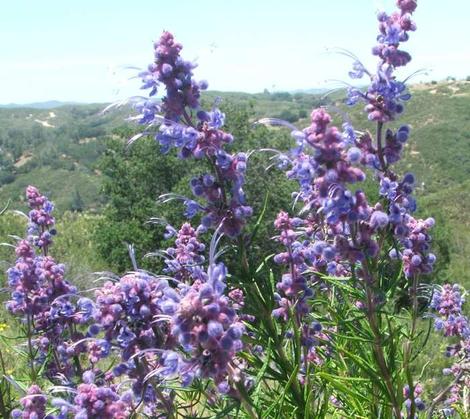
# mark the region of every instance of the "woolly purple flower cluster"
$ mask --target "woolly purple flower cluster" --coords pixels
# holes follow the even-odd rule
[[[192,279],[205,279],[205,274],[201,267],[205,260],[203,253],[205,250],[205,245],[198,240],[198,232],[188,223],[184,223],[178,232],[171,226],[166,227],[167,232],[165,238],[169,238],[176,235],[175,246],[167,249],[165,261],[166,267],[165,272],[172,275],[179,282],[187,283]]]
[[[467,317],[462,314],[462,305],[465,301],[461,294],[461,287],[455,283],[454,285],[446,284],[445,285],[435,290],[430,306],[433,309],[437,311],[440,317],[436,319],[435,324],[436,330],[442,330],[445,336],[460,336],[466,339],[470,338],[470,325]]]
[[[71,402],[64,399],[56,398],[52,400],[52,404],[61,410],[56,419],[62,418],[73,417],[79,419],[99,418],[108,419],[125,419],[129,418],[134,407],[134,401],[131,392],[125,392],[121,395],[118,394],[116,385],[109,386],[103,382],[99,383],[100,385],[95,384],[95,374],[91,371],[84,373],[82,378],[83,382],[77,386],[76,393]]]
[[[162,374],[171,375],[178,372],[182,377],[184,385],[188,385],[196,378],[213,378],[220,389],[229,388],[227,380],[233,379],[235,367],[232,362],[237,352],[241,350],[243,346],[241,339],[245,329],[228,297],[223,294],[226,287],[225,280],[227,274],[226,267],[220,263],[209,267],[207,283],[197,280],[189,287],[182,290],[181,299],[173,304],[169,301],[165,308],[165,312],[171,316],[171,332],[185,352],[181,356],[175,352],[166,354]]]
[[[52,228],[55,223],[52,213],[54,206],[43,194],[42,196],[36,187],[32,186],[28,186],[26,190],[26,197],[31,210],[29,213],[28,234],[29,234],[28,240],[34,243],[38,247],[47,251],[47,247],[52,243],[52,236],[56,234],[56,230]]]
[[[219,109],[215,108],[208,112],[201,109],[199,103],[200,90],[207,88],[207,82],[198,83],[193,80],[192,70],[195,66],[180,57],[181,45],[177,43],[169,32],[164,32],[160,39],[155,45],[155,62],[149,66],[148,71],[141,73],[144,89],[151,88],[150,96],[154,95],[159,84],[164,84],[166,92],[161,105],[149,100],[137,105],[140,123],[147,126],[149,130],[141,135],[148,135],[155,125],[160,127],[154,137],[160,145],[162,152],[166,153],[173,147],[178,148],[180,158],[194,157],[198,159],[204,158],[208,160],[212,168],[212,173],[202,175],[191,180],[191,188],[195,197],[204,199],[204,204],[182,197],[185,207],[185,214],[189,219],[201,212],[202,218],[199,230],[203,231],[221,226],[221,231],[231,237],[237,236],[252,213],[251,207],[247,206],[243,187],[245,180],[247,157],[244,153],[229,154],[224,150],[224,146],[234,141],[232,135],[221,130],[226,117]],[[192,110],[197,110],[195,116]],[[162,111],[164,116],[159,115]]]
[[[11,419],[39,419],[46,418],[46,408],[47,398],[44,394],[41,389],[38,385],[33,384],[28,390],[27,393],[20,401],[22,409],[14,409],[11,413]]]
[[[411,215],[416,209],[416,200],[412,195],[415,181],[414,176],[410,173],[405,174],[402,180],[398,182],[398,176],[389,170],[387,170],[386,176],[379,172],[380,184],[379,194],[387,200],[389,211],[389,220],[393,229],[393,233],[404,249],[401,251],[395,248],[391,250],[389,254],[392,259],[402,259],[404,266],[404,271],[407,277],[412,277],[421,274],[428,274],[432,272],[434,264],[436,260],[436,256],[430,252],[432,239],[428,231],[434,226],[435,222],[433,218],[427,218],[426,220],[416,219]]]
[[[99,289],[95,291],[95,312],[96,330],[104,330],[104,341],[97,341],[104,347],[114,346],[120,349],[122,359],[126,361],[133,355],[143,350],[151,348],[161,348],[165,346],[167,333],[163,324],[155,322],[156,318],[163,313],[162,306],[168,298],[178,298],[170,287],[167,280],[156,278],[142,272],[136,272],[124,276],[116,283],[108,281]],[[96,358],[104,357],[97,353]]]
[[[131,408],[128,401],[119,396],[114,389],[107,387],[99,387],[94,384],[84,384],[79,385],[77,389],[77,394],[74,400],[75,404],[72,410],[76,418],[91,418],[116,419],[125,419],[130,416]]]
[[[459,284],[453,284],[455,285],[448,284],[444,284],[443,286],[437,289],[433,295],[430,307],[437,311],[439,315],[446,318],[451,315],[460,314],[462,311],[462,306],[465,301],[464,297],[462,295],[462,290]]]
[[[15,251],[18,258],[15,265],[7,271],[9,286],[12,292],[12,299],[7,302],[7,308],[14,314],[21,315],[40,316],[41,322],[47,322],[49,316],[45,312],[49,313],[53,302],[56,307],[55,314],[60,315],[58,307],[66,304],[67,300],[61,301],[60,297],[65,294],[76,293],[76,288],[70,285],[64,278],[64,266],[55,262],[53,258],[47,255],[48,247],[52,241],[51,237],[56,231],[52,228],[55,221],[51,214],[54,207],[52,203],[33,186],[28,186],[26,193],[30,209],[28,220],[28,234],[27,239],[19,241]],[[38,247],[42,255],[37,255],[34,246]]]
[[[432,272],[433,266],[436,259],[435,255],[429,252],[431,239],[428,230],[434,226],[434,219],[430,218],[423,220],[417,220],[408,214],[405,218],[407,220],[404,225],[395,227],[395,233],[405,248],[402,252],[397,252],[395,248],[391,250],[390,255],[392,259],[399,258],[403,261],[403,267],[406,277],[412,277],[421,274],[428,274]],[[397,234],[399,232],[402,234]]]
[[[204,245],[198,241],[196,232],[190,224],[185,223],[177,234],[172,227],[167,227],[166,238],[176,233],[175,247],[168,248],[166,254],[174,258],[167,262],[169,273],[175,274],[172,280],[177,286],[171,286],[166,277],[156,277],[140,271],[125,275],[117,282],[108,281],[99,289],[95,291],[96,299],[94,318],[96,323],[93,327],[96,333],[104,332],[104,338],[91,340],[94,346],[119,349],[121,361],[112,371],[114,378],[125,374],[131,379],[134,396],[138,401],[143,397],[146,405],[154,404],[161,395],[156,394],[150,382],[150,378],[162,381],[179,377],[184,385],[189,385],[196,378],[212,378],[220,388],[230,390],[229,382],[237,370],[234,360],[236,353],[241,350],[244,327],[237,314],[237,309],[243,306],[243,294],[231,291],[232,299],[224,294],[226,269],[223,264],[213,264],[207,273],[202,269]],[[98,350],[95,355],[98,360],[103,357]]]
[[[423,389],[422,385],[418,383],[418,384],[415,385],[413,393],[413,397],[416,408],[418,411],[422,411],[426,409],[426,406],[421,397],[422,393],[423,393]],[[404,389],[403,390],[403,395],[405,399],[405,405],[408,412],[410,411],[412,402],[411,398],[410,389],[409,385],[405,385]]]
[[[308,286],[307,279],[304,273],[308,268],[306,261],[308,256],[306,247],[298,240],[301,234],[297,229],[305,224],[303,219],[297,218],[290,218],[286,212],[282,211],[278,214],[274,224],[280,235],[275,239],[280,242],[286,248],[286,252],[278,253],[274,258],[275,263],[289,266],[288,272],[284,273],[281,279],[276,286],[277,290],[285,296],[283,298],[279,293],[275,297],[280,307],[273,311],[273,316],[277,318],[282,318],[286,322],[289,316],[289,311],[294,308],[300,317],[309,312],[307,300],[313,296],[312,289]]]
[[[307,204],[312,211],[320,210],[327,223],[333,224],[339,221],[355,220],[360,217],[360,208],[356,208],[356,198],[343,187],[344,183],[353,183],[365,180],[365,174],[358,168],[354,166],[360,156],[359,150],[348,146],[347,142],[340,131],[335,126],[329,126],[331,119],[330,115],[323,109],[315,109],[311,115],[311,125],[302,131],[294,131],[293,136],[297,139],[298,146],[293,155],[292,168],[287,174],[290,178],[298,180],[301,188],[299,197]]]
[[[87,298],[79,298],[76,287],[72,286],[64,277],[64,265],[56,263],[53,257],[47,255],[49,246],[52,242],[51,238],[54,233],[54,219],[51,214],[54,207],[52,203],[34,187],[28,186],[26,194],[31,210],[29,215],[27,240],[20,240],[16,248],[17,259],[15,265],[7,271],[9,288],[11,292],[11,299],[5,303],[7,308],[12,314],[21,316],[33,334],[38,335],[34,342],[38,350],[38,354],[35,362],[39,364],[46,363],[46,374],[50,377],[54,377],[58,374],[69,378],[78,373],[71,359],[87,349],[85,345],[75,345],[74,342],[86,336],[77,331],[77,326],[84,324],[91,318],[92,301]],[[38,247],[39,255],[34,247]],[[55,356],[50,356],[51,351]]]
[[[436,311],[435,322],[435,327],[437,331],[442,331],[445,336],[458,338],[458,342],[447,347],[445,356],[454,358],[454,364],[449,368],[443,370],[443,375],[450,375],[454,376],[454,381],[449,395],[444,403],[445,407],[443,411],[448,417],[454,413],[453,406],[464,400],[464,390],[470,388],[470,322],[468,316],[464,315],[462,307],[465,300],[462,288],[458,285],[445,284],[441,287],[437,287],[434,292],[430,307]]]
[[[278,264],[287,266],[287,271],[282,276],[276,287],[278,291],[274,296],[279,306],[271,312],[275,318],[281,318],[286,322],[292,315],[294,319],[294,327],[299,329],[301,344],[307,350],[302,355],[303,360],[319,365],[324,362],[324,357],[319,354],[318,347],[329,340],[329,336],[319,322],[310,320],[310,303],[314,295],[314,286],[319,284],[319,277],[308,278],[308,271],[322,272],[326,270],[335,271],[338,267],[334,261],[335,253],[333,249],[324,242],[311,242],[309,222],[296,217],[292,218],[285,212],[281,210],[276,219],[274,225],[280,234],[274,238],[285,247],[286,251],[275,255],[274,260]],[[293,332],[287,331],[287,337],[292,337]],[[302,368],[301,373],[306,373]]]
[[[63,267],[58,268],[50,256],[37,256],[29,240],[20,241],[17,248],[18,259],[14,268],[9,269],[10,286],[14,287],[13,299],[6,304],[13,313],[27,317],[27,321],[38,336],[33,341],[39,352],[34,361],[46,364],[45,375],[53,383],[66,385],[62,389],[75,396],[52,400],[52,404],[62,412],[56,417],[99,418],[128,417],[136,406],[142,405],[144,413],[152,417],[172,412],[174,392],[161,386],[169,379],[177,377],[187,386],[195,379],[207,378],[213,379],[220,392],[236,394],[234,383],[242,379],[241,363],[235,357],[243,346],[241,338],[246,330],[237,313],[244,304],[242,291],[235,289],[225,296],[227,271],[222,263],[212,264],[207,273],[203,267],[205,246],[198,240],[194,227],[187,223],[178,231],[175,245],[166,252],[173,257],[175,278],[156,276],[140,271],[130,273],[115,281],[108,281],[95,291],[95,299],[77,298],[77,291],[63,279]],[[25,409],[16,411],[17,417],[45,417],[38,412],[45,409],[46,399],[38,387],[32,387],[22,403]],[[107,374],[98,369],[98,363],[111,355],[114,350],[121,357],[120,362]],[[119,392],[114,380],[123,381],[122,375],[129,391]],[[34,202],[43,205],[48,199],[37,195]],[[85,369],[85,353],[90,367]]]
[[[245,180],[247,157],[245,153],[238,153],[231,155],[222,150],[218,150],[215,155],[211,158],[215,170],[216,176],[208,174],[192,179],[190,183],[193,194],[197,197],[202,197],[206,202],[205,206],[201,206],[192,201],[185,201],[186,211],[187,216],[192,217],[197,212],[203,212],[201,223],[198,229],[201,233],[210,228],[215,228],[220,225],[223,233],[230,237],[236,237],[241,231],[246,221],[252,214],[252,207],[245,205],[246,199],[243,187]],[[230,197],[227,195],[230,190]]]
[[[101,288],[95,291],[95,301],[94,318],[96,322],[92,327],[96,334],[103,332],[104,337],[93,339],[90,343],[95,351],[89,351],[90,362],[93,364],[110,355],[110,349],[114,349],[120,356],[120,361],[112,370],[110,376],[120,381],[124,375],[129,378],[134,399],[140,403],[144,403],[146,411],[150,414],[161,412],[158,398],[152,383],[146,379],[149,373],[160,366],[160,353],[172,345],[172,341],[166,321],[162,321],[163,306],[168,299],[178,299],[176,292],[170,287],[167,280],[155,277],[143,272],[134,272],[123,276],[118,282],[107,281]]]
[[[386,122],[394,120],[397,114],[403,113],[403,102],[408,101],[411,96],[406,90],[404,82],[397,81],[393,73],[396,67],[404,66],[411,60],[411,56],[406,52],[399,49],[401,43],[407,41],[409,37],[409,32],[416,30],[416,25],[411,19],[411,15],[417,7],[416,1],[412,0],[403,1],[399,0],[397,4],[399,10],[389,15],[383,12],[378,14],[379,26],[378,44],[371,50],[380,60],[376,74],[370,73],[359,61],[355,61],[350,76],[355,79],[361,79],[365,74],[370,77],[371,83],[366,92],[354,87],[349,87],[347,104],[353,105],[361,101],[366,103],[365,110],[368,114],[368,118],[373,121]]]
[[[126,419],[130,417],[135,405],[132,394],[128,392],[118,395],[116,385],[107,386],[103,381],[98,385],[93,382],[95,374],[90,371],[83,374],[83,383],[78,385],[76,390],[71,390],[74,395],[71,400],[64,398],[53,398],[50,403],[59,410],[58,414],[46,414],[46,410],[48,397],[44,393],[38,385],[34,384],[29,388],[26,395],[20,401],[22,407],[12,411],[11,417],[19,419],[64,419],[72,417],[78,419]]]
[[[196,67],[192,62],[183,60],[180,56],[182,45],[176,42],[172,34],[164,31],[159,41],[154,46],[155,62],[148,66],[148,70],[140,73],[143,81],[143,89],[151,88],[149,96],[155,95],[160,84],[164,84],[166,91],[166,95],[163,101],[161,108],[164,113],[166,118],[174,121],[178,121],[185,111],[186,107],[196,109],[199,105],[200,90],[205,90],[208,84],[204,82],[196,83],[192,78],[192,70]],[[145,117],[150,118],[154,116],[151,111],[146,110]]]
[[[322,109],[312,111],[312,124],[302,131],[295,131],[291,134],[296,138],[298,146],[292,152],[292,156],[289,162],[291,166],[286,176],[299,182],[300,190],[296,197],[306,203],[303,211],[308,210],[309,214],[306,220],[310,232],[308,239],[313,242],[310,257],[315,271],[336,275],[347,275],[351,273],[350,267],[365,260],[366,257],[375,257],[378,253],[379,247],[374,237],[377,232],[388,228],[389,218],[381,204],[370,207],[363,191],[357,189],[353,192],[347,186],[365,180],[365,174],[357,165],[363,157],[359,139],[346,136],[335,127],[330,125],[331,116]]]

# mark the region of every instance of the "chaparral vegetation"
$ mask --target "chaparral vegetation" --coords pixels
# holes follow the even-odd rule
[[[69,197],[60,196],[57,224],[54,203],[35,186],[26,186],[27,214],[2,212],[1,219],[9,219],[10,246],[1,250],[4,259],[14,246],[15,259],[6,270],[4,309],[0,314],[0,416],[25,419],[62,418],[434,418],[470,416],[470,326],[465,306],[466,290],[448,275],[459,271],[450,261],[452,237],[441,226],[453,216],[445,211],[432,218],[433,203],[446,201],[446,191],[430,178],[437,195],[425,196],[426,210],[418,209],[420,183],[402,159],[419,125],[406,123],[413,100],[407,81],[397,78],[396,70],[407,65],[412,58],[402,47],[417,30],[413,18],[417,0],[396,0],[396,11],[378,14],[378,37],[372,51],[378,66],[368,69],[352,53],[344,52],[353,60],[349,77],[363,82],[348,85],[342,107],[316,96],[299,95],[296,102],[265,118],[253,104],[222,103],[207,91],[208,82],[194,80],[194,64],[182,57],[183,46],[166,30],[154,45],[154,61],[139,76],[147,96],[131,97],[133,127],[118,125],[100,150],[87,145],[104,133],[97,123],[85,137],[77,134],[76,143],[95,153],[106,152],[98,168],[108,177],[103,186],[108,202],[100,202],[93,183]],[[85,152],[78,164],[54,158],[58,170],[67,171],[63,164],[72,164],[79,180],[98,170]],[[102,119],[125,114],[119,103],[108,106]],[[19,143],[11,148],[24,165],[32,164]],[[81,214],[92,200],[95,207],[106,205],[101,215]],[[0,180],[3,185],[14,184],[15,178],[2,168]],[[71,153],[83,153],[84,149],[62,142],[57,146]],[[427,169],[426,160],[416,162],[419,177]],[[439,178],[449,183],[455,167]],[[305,106],[312,106],[307,127]],[[120,136],[128,137],[124,154]],[[280,93],[275,101],[290,101]]]

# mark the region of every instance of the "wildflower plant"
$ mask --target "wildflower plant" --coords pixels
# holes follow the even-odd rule
[[[292,150],[271,150],[278,167],[296,187],[291,213],[281,207],[274,223],[277,253],[255,263],[250,257],[250,245],[266,238],[255,236],[264,213],[254,214],[243,189],[250,153],[231,152],[230,144],[237,139],[223,129],[226,116],[215,105],[207,111],[201,107],[200,96],[209,84],[194,80],[194,64],[182,58],[182,45],[166,30],[154,45],[154,60],[140,76],[148,97],[136,101],[137,121],[144,130],[129,140],[131,144],[143,135],[153,136],[162,153],[176,152],[180,158],[201,160],[201,173],[189,181],[192,197],[170,194],[160,197],[161,202],[181,201],[187,221],[179,228],[166,225],[165,239],[171,241],[167,249],[153,253],[165,261],[161,272],[153,273],[139,269],[134,257],[134,271],[108,280],[92,290],[79,290],[66,280],[65,267],[48,255],[55,233],[52,203],[33,186],[26,189],[30,209],[26,239],[17,240],[15,265],[7,271],[10,296],[6,308],[23,323],[30,374],[12,418],[242,417],[259,418],[289,417],[304,418],[322,417],[399,418],[469,415],[469,382],[470,324],[462,309],[466,292],[457,285],[438,286],[428,283],[436,258],[431,249],[433,220],[416,218],[415,177],[410,173],[399,174],[394,168],[412,134],[409,125],[390,125],[404,114],[406,102],[412,98],[405,82],[397,80],[395,69],[406,66],[412,57],[401,47],[417,28],[411,17],[417,6],[416,0],[397,0],[397,10],[390,14],[378,13],[378,40],[372,51],[378,62],[373,72],[354,57],[350,78],[367,80],[367,87],[348,87],[346,106],[362,105],[368,120],[376,124],[373,132],[344,120],[340,127],[329,109],[312,109],[310,124],[302,129],[280,119],[264,118],[257,123],[289,130],[292,138]],[[422,332],[433,323],[437,333],[451,340],[446,353],[454,362],[443,371],[452,380],[433,397],[420,381],[417,362],[430,334]],[[367,176],[375,180],[379,199],[374,203],[361,188]],[[227,271],[230,260],[240,261],[238,269]]]

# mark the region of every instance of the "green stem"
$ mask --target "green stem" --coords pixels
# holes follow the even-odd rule
[[[383,151],[382,140],[382,136],[383,122],[378,122],[377,124],[376,139],[377,149],[377,153],[381,167],[382,171],[386,173],[387,167],[387,166],[385,162]]]
[[[366,293],[366,307],[367,311],[366,316],[372,331],[374,339],[373,346],[373,351],[377,365],[384,380],[395,417],[401,419],[401,407],[396,395],[391,374],[387,365],[383,348],[382,337],[378,321],[378,319],[373,298],[373,291],[371,285],[374,281],[370,272],[374,272],[374,269],[371,269],[370,264],[367,260],[364,265],[365,275],[364,282]],[[381,134],[382,124],[379,122],[377,139],[381,139]],[[357,244],[355,234],[353,234],[353,241],[357,247]]]
[[[432,419],[433,413],[438,403],[440,403],[445,396],[451,389],[455,384],[457,384],[463,375],[464,371],[460,371],[459,373],[452,382],[437,395],[433,400],[428,410],[427,417],[428,419]]]
[[[401,418],[401,408],[396,396],[391,375],[386,362],[383,350],[382,339],[380,330],[378,326],[378,320],[376,312],[374,308],[373,297],[372,291],[366,280],[367,304],[367,317],[374,336],[374,343],[373,348],[377,364],[379,368],[387,389],[394,413],[395,417],[399,419]]]
[[[250,269],[246,251],[246,247],[242,235],[240,235],[238,239],[238,248],[240,256],[242,269],[243,277],[248,277],[250,273]]]
[[[411,401],[410,410],[410,417],[414,418],[416,407],[414,393],[415,385],[414,387],[413,377],[410,368],[410,362],[412,354],[412,344],[415,336],[417,323],[418,311],[418,300],[417,293],[418,279],[416,275],[413,278],[411,290],[410,290],[412,302],[411,327],[410,334],[404,345],[404,354],[403,367],[406,375],[407,381],[409,388],[409,396]]]
[[[288,380],[293,369],[292,365],[290,363],[282,346],[282,343],[279,339],[276,328],[271,317],[270,313],[266,314],[268,315],[263,316],[265,325],[268,332],[272,338],[275,344],[276,354],[278,355],[278,359],[281,369],[284,373],[287,381]],[[304,411],[304,400],[302,396],[302,392],[298,380],[294,379],[291,384],[291,388],[294,398],[298,404],[300,413]]]
[[[0,388],[0,412],[2,415],[2,417],[6,418],[10,416],[5,405],[5,400],[3,399],[6,394],[8,394],[8,399],[10,399],[10,384],[5,378],[6,373],[5,368],[5,362],[4,362],[2,350],[0,348],[0,364],[2,369],[3,375],[1,379],[0,378],[0,383],[5,383],[5,391],[4,393],[2,388]]]
[[[9,417],[9,413],[7,411],[4,399],[4,395],[7,394],[10,399],[9,384],[7,380],[6,381],[4,377],[6,374],[5,364],[1,349],[0,349],[0,365],[3,375],[0,379],[0,414],[5,418]],[[1,384],[2,382],[5,383],[5,394],[2,389]]]
[[[83,372],[81,366],[80,361],[78,355],[74,355],[73,358],[75,369],[77,376],[81,377]],[[73,340],[75,333],[73,326],[71,323],[68,323],[70,338]]]
[[[3,418],[5,418],[9,417],[9,414],[7,412],[3,398],[3,393],[0,387],[0,414],[1,414]],[[0,380],[3,381],[3,378]]]
[[[28,349],[30,361],[31,373],[31,382],[35,384],[37,376],[34,365],[34,361],[35,357],[33,349],[32,340],[31,319],[31,318],[28,312],[27,317],[27,335]]]
[[[56,348],[54,346],[52,349],[52,355],[57,366],[58,370],[64,372],[63,368],[59,359]]]
[[[240,396],[240,401],[249,417],[253,419],[259,419],[260,417],[253,409],[252,405],[246,392],[246,390],[241,382],[236,382],[235,386],[236,386],[237,389]]]

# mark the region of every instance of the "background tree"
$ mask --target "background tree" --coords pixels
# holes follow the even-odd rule
[[[71,208],[72,211],[76,212],[80,212],[84,211],[84,203],[82,198],[77,188],[75,188],[74,193],[72,197]]]
[[[134,244],[137,258],[142,267],[149,268],[153,265],[151,261],[142,261],[142,257],[147,253],[157,248],[161,242],[163,228],[153,225],[147,224],[147,221],[158,214],[156,200],[159,195],[170,192],[185,171],[186,162],[182,162],[175,157],[161,155],[155,142],[150,138],[144,138],[137,142],[131,148],[126,148],[125,143],[132,133],[131,129],[119,129],[114,133],[121,138],[110,139],[107,144],[108,148],[100,162],[99,166],[104,176],[103,185],[103,193],[108,201],[95,235],[99,251],[113,270],[120,272],[133,268],[130,261],[126,244]]]

